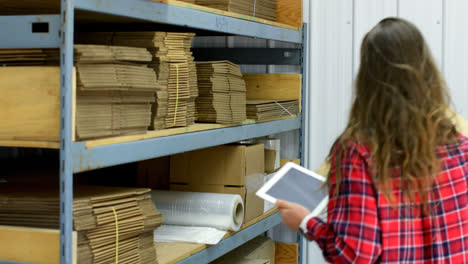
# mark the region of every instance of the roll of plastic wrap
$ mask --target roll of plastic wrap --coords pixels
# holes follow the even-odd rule
[[[264,144],[264,148],[268,150],[275,150],[276,154],[275,158],[275,162],[274,169],[276,170],[280,168],[280,140],[278,139],[258,139],[257,141],[258,143],[262,143]]]
[[[232,194],[207,193],[189,192],[163,191],[155,190],[152,193],[152,199],[158,211],[162,213],[163,217],[163,223],[170,225],[199,226],[213,227],[223,230],[227,230],[238,231],[243,222],[244,214],[244,206],[241,196]]]

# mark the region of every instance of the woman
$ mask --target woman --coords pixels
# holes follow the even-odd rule
[[[447,88],[436,66],[422,35],[414,25],[402,19],[389,18],[383,20],[365,35],[361,47],[361,63],[355,86],[355,97],[347,126],[332,148],[328,160],[332,163],[328,179],[330,193],[328,209],[328,219],[325,224],[319,217],[311,217],[306,209],[296,204],[283,201],[277,201],[285,224],[295,230],[302,229],[310,240],[315,240],[322,249],[326,260],[335,263],[468,263],[468,187],[467,183],[468,167],[468,139],[458,133],[449,116]]]

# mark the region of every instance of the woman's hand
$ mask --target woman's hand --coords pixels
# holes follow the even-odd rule
[[[303,219],[309,214],[310,214],[309,210],[302,206],[298,204],[281,200],[277,200],[276,204],[279,208],[279,211],[283,219],[283,223],[289,228],[296,231],[299,231],[299,227]]]

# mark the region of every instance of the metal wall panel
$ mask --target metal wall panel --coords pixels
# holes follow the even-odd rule
[[[353,24],[353,1],[345,0],[311,0],[310,26],[311,43],[310,50],[310,77],[311,89],[309,101],[310,110],[309,114],[310,120],[306,125],[309,141],[306,149],[309,167],[313,169],[318,167],[325,159],[330,147],[345,125],[351,100],[352,90]]]
[[[360,52],[360,48],[362,40],[365,34],[377,24],[381,20],[384,18],[394,16],[392,17],[397,17],[397,0],[356,0],[354,6],[354,23],[353,48],[354,52],[353,57],[353,63],[354,67],[353,69],[354,77],[357,73],[359,68]]]
[[[442,49],[443,29],[442,23],[443,19],[443,0],[398,0],[398,16],[407,19],[412,22],[421,30],[431,50],[433,55],[440,67],[443,67],[442,62],[443,53]]]
[[[468,24],[468,1],[464,0],[445,0],[444,31],[444,72],[450,91],[454,107],[456,111],[468,120],[468,73],[468,36],[467,32]]]

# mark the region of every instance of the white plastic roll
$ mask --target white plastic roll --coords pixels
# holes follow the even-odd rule
[[[275,159],[275,163],[274,168],[275,170],[280,168],[280,139],[258,139],[257,141],[258,143],[262,143],[264,144],[264,148],[268,150],[275,150],[276,154]]]
[[[224,230],[238,231],[243,222],[244,214],[244,206],[241,196],[232,194],[206,193],[188,192],[164,191],[152,190],[152,199],[158,211],[162,213],[163,217],[163,223],[170,225],[199,226],[212,227]]]

